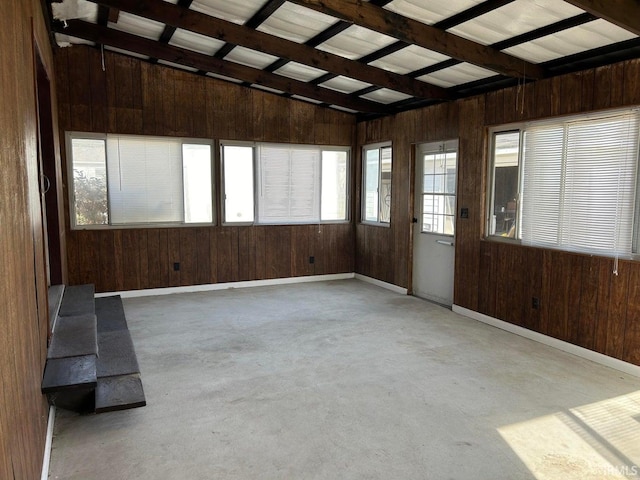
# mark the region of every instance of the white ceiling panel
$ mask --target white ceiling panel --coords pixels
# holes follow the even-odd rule
[[[106,45],[104,47],[106,51],[107,50],[126,55],[146,60],[150,59],[149,58],[148,56],[129,51]]]
[[[279,94],[283,94],[284,92],[279,90],[264,86],[257,84],[252,84],[251,87],[265,91],[270,93]]]
[[[451,57],[414,45],[409,46],[382,58],[370,63],[370,65],[400,74],[405,74],[449,59]]]
[[[404,100],[412,97],[406,94],[392,90],[383,88],[361,96],[363,98],[385,104],[389,104]]]
[[[486,45],[492,44],[580,14],[584,11],[564,1],[552,0],[518,0],[448,30],[452,33]]]
[[[199,70],[198,69],[184,65],[178,64],[160,59],[158,62],[160,64],[192,72],[196,72]]]
[[[253,50],[243,47],[237,46],[223,59],[259,69],[263,69],[278,59],[278,57]]]
[[[321,86],[344,93],[352,93],[367,87],[371,86],[371,84],[354,79],[342,76],[338,76],[322,83]]]
[[[255,14],[264,4],[266,0],[244,0],[240,1],[218,0],[194,0],[190,7],[193,10],[238,24],[243,24]]]
[[[327,73],[327,71],[294,62],[290,62],[277,70],[274,71],[274,73],[298,80],[307,82],[319,77]]]
[[[353,59],[357,59],[380,49],[397,41],[397,40],[391,37],[356,25],[353,25],[342,32],[323,43],[317,47],[318,49],[339,55],[346,58]]]
[[[80,19],[92,23],[97,23],[98,13],[98,4],[84,0],[63,0],[60,2],[52,2],[51,7],[53,18],[64,21],[74,19]]]
[[[94,42],[75,37],[58,33],[56,32],[55,37],[57,45],[61,47],[68,47],[74,45],[83,44],[92,46],[96,44]]]
[[[534,63],[540,63],[622,41],[638,37],[634,34],[604,20],[600,19],[595,21],[569,29],[507,49],[505,52],[524,59]]]
[[[419,77],[417,79],[445,88],[478,80],[496,75],[495,72],[467,63],[463,63]]]
[[[302,44],[338,21],[335,18],[286,1],[282,6],[257,28],[257,30],[284,38]]]
[[[211,77],[214,78],[227,81],[238,84],[244,83],[242,81],[234,78],[221,75],[210,72],[207,72],[206,75]]]
[[[399,14],[430,25],[461,12],[476,5],[483,2],[483,0],[431,0],[427,1],[423,0],[394,0],[383,8],[385,8]]]
[[[146,38],[154,40],[159,40],[165,25],[155,21],[120,11],[117,23],[108,22],[108,26],[114,29]]]
[[[171,38],[169,44],[175,46],[191,50],[208,55],[214,55],[225,43],[225,42],[205,36],[187,30],[177,29]]]
[[[357,114],[358,112],[358,111],[344,107],[336,105],[330,105],[331,108],[344,112],[353,114]]]
[[[321,104],[322,102],[315,99],[308,98],[303,96],[296,95],[292,95],[291,98],[307,102],[315,104]]]

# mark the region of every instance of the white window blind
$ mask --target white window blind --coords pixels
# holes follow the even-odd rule
[[[560,124],[530,127],[526,129],[523,174],[521,239],[528,244],[553,246],[570,250],[609,254],[630,254],[632,250],[634,213],[640,128],[639,112],[634,111],[600,118],[571,121]]]
[[[174,223],[183,221],[183,188],[181,151],[182,145],[180,140],[152,137],[117,136],[119,137],[107,137],[108,179],[110,218],[112,224],[145,223]]]
[[[320,162],[321,151],[317,149],[271,145],[261,145],[259,149],[258,164],[260,183],[260,200],[258,204],[258,222],[263,223],[295,223],[316,222],[320,221]]]

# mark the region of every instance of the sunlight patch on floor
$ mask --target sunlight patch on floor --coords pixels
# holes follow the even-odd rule
[[[538,480],[548,480],[561,478],[565,480],[593,480],[640,479],[640,423],[636,420],[640,414],[640,391],[629,394],[499,428],[499,433]]]

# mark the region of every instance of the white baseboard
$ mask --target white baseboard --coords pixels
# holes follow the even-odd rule
[[[241,288],[291,284],[350,279],[354,278],[354,273],[343,273],[339,274],[318,275],[260,280],[233,282],[213,284],[149,289],[114,292],[97,293],[94,297],[102,297],[115,295],[119,295],[123,298],[127,298],[153,296],[183,293],[201,292]]]
[[[381,287],[400,294],[407,295],[408,291],[406,288],[399,287],[399,286],[370,277],[355,273],[357,274],[354,275],[356,279]]]
[[[640,377],[640,366],[635,365],[576,345],[509,323],[457,305],[453,305],[452,310],[457,313],[492,326],[566,352],[633,376]]]
[[[53,435],[56,409],[55,406],[50,406],[49,411],[45,446],[42,469],[41,474],[41,480],[47,480],[49,477],[49,471],[51,454]]]

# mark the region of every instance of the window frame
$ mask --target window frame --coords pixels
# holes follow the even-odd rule
[[[220,173],[220,195],[221,217],[221,226],[251,226],[256,224],[257,212],[257,205],[256,201],[257,195],[257,184],[256,169],[257,155],[256,142],[228,141],[222,139],[219,143]],[[225,179],[225,165],[224,146],[237,147],[248,147],[252,148],[252,169],[253,197],[252,201],[253,207],[253,221],[249,222],[230,222],[226,220],[226,202]]]
[[[424,231],[424,206],[421,207],[419,223],[419,234],[442,236],[443,237],[455,238],[456,233],[457,211],[458,185],[459,149],[459,139],[434,142],[424,142],[416,145],[417,161],[423,162],[425,155],[442,154],[446,155],[452,153],[456,153],[455,181],[454,194],[444,192],[440,193],[434,192],[424,192],[424,163],[422,163],[422,171],[423,179],[421,183],[423,186],[420,193],[422,201],[421,205],[424,205],[424,199],[426,195],[438,196],[444,198],[453,197],[454,201],[453,215],[441,215],[452,217],[453,234],[428,231]],[[447,179],[449,173],[442,174]]]
[[[249,142],[221,140],[220,145],[221,175],[220,194],[223,226],[267,226],[300,225],[347,224],[351,222],[351,210],[352,146],[304,144],[269,142]],[[261,146],[291,148],[299,148],[317,150],[320,154],[320,175],[317,186],[320,192],[319,202],[318,221],[288,222],[264,222],[259,220],[259,197],[260,187],[259,150]],[[253,222],[226,222],[225,195],[224,159],[223,150],[224,146],[253,147],[253,198],[254,218]],[[322,220],[322,153],[327,151],[342,152],[346,153],[345,208],[345,219],[335,220]]]
[[[71,231],[92,230],[151,229],[156,228],[183,228],[209,226],[217,226],[216,203],[216,194],[215,181],[216,177],[215,166],[215,152],[213,140],[203,138],[177,137],[153,135],[119,134],[110,134],[91,132],[67,131],[65,135],[65,148],[66,170],[68,177],[69,222]],[[78,139],[103,140],[105,144],[105,157],[107,200],[107,209],[109,216],[109,222],[111,222],[111,200],[109,195],[108,152],[107,141],[108,137],[164,138],[179,141],[181,145],[180,152],[182,162],[183,151],[182,146],[186,144],[197,145],[210,145],[211,196],[212,222],[198,222],[188,223],[184,221],[184,204],[183,208],[183,222],[137,222],[117,224],[83,225],[77,225],[76,220],[74,168],[72,141]],[[185,193],[183,172],[182,167],[180,171],[182,194],[183,199]]]
[[[640,106],[630,106],[626,107],[541,119],[492,126],[487,128],[488,162],[485,211],[485,232],[483,236],[484,240],[523,245],[529,245],[521,237],[523,207],[522,192],[524,180],[524,161],[525,135],[528,128],[547,125],[568,124],[574,121],[583,121],[605,119],[614,115],[635,112],[640,112]],[[518,161],[518,185],[516,201],[516,209],[515,238],[490,233],[495,199],[495,139],[498,134],[519,132]],[[530,245],[535,247],[581,254],[620,258],[639,259],[640,254],[640,138],[636,163],[634,212],[632,216],[632,226],[631,253],[616,253],[599,251],[594,248],[571,248],[564,245]]]
[[[391,227],[391,208],[393,200],[393,187],[391,190],[389,209],[389,222],[380,221],[380,197],[378,196],[377,214],[376,215],[377,220],[368,220],[366,217],[366,184],[367,178],[366,173],[367,169],[366,152],[372,150],[379,150],[378,171],[378,175],[377,190],[379,195],[382,182],[382,156],[381,152],[383,148],[391,148],[391,187],[393,179],[393,160],[394,154],[393,149],[393,145],[391,141],[385,141],[362,146],[361,151],[362,174],[360,204],[360,224],[389,228]]]

